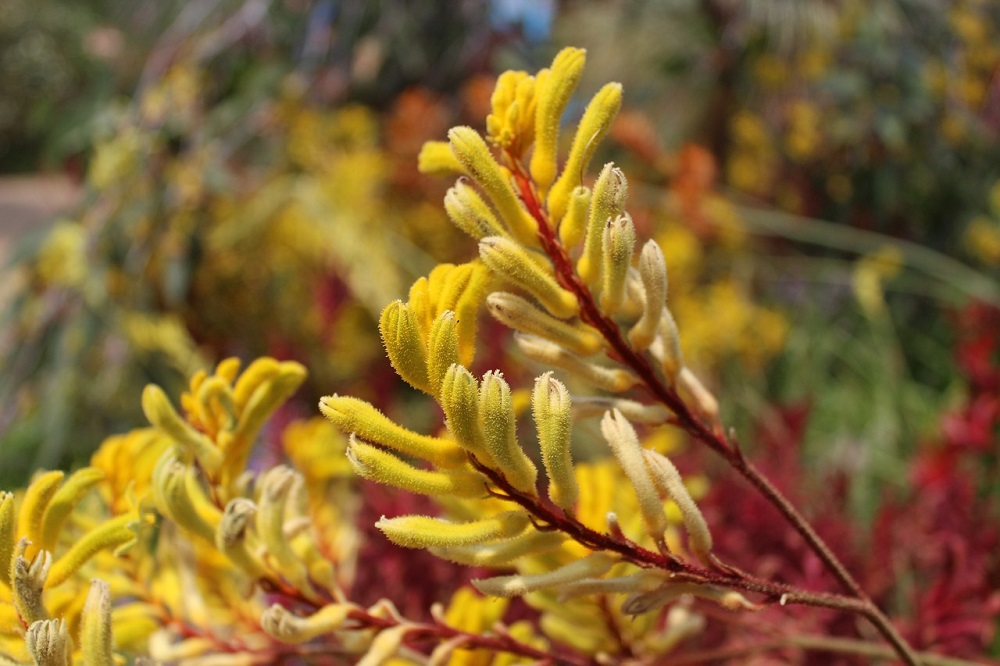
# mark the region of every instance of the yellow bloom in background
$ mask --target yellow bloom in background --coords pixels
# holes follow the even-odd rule
[[[977,216],[969,224],[965,231],[964,238],[964,245],[972,256],[979,261],[990,266],[1000,266],[1000,223],[997,219],[984,216]],[[998,190],[994,186],[994,191]]]
[[[887,246],[878,251],[861,258],[856,264],[852,276],[852,287],[856,298],[864,313],[868,316],[873,318],[884,314],[886,307],[884,292],[884,283],[899,274],[902,267],[902,254],[896,246]]]

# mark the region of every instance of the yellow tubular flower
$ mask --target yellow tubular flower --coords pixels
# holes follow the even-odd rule
[[[254,580],[264,577],[264,568],[256,556],[252,554],[247,545],[249,524],[258,510],[251,500],[244,498],[237,498],[230,501],[225,508],[222,518],[216,532],[216,544],[220,552],[224,555],[240,569]]]
[[[454,441],[427,436],[416,433],[396,424],[367,402],[354,398],[333,395],[322,398],[320,402],[320,411],[345,434],[355,434],[361,439],[388,447],[405,455],[420,458],[440,467],[449,468],[459,467],[465,463],[465,453]]]
[[[428,362],[428,380],[434,396],[439,395],[442,383],[449,367],[459,361],[459,343],[457,329],[457,323],[454,311],[447,310],[436,318],[430,332],[427,358]]]
[[[11,565],[15,550],[17,514],[15,510],[15,496],[11,492],[0,491],[0,582],[10,588],[11,582]]]
[[[487,297],[487,306],[492,316],[516,331],[535,335],[551,341],[584,356],[592,355],[601,351],[604,345],[604,340],[596,330],[579,322],[569,323],[558,320],[521,297],[505,292],[494,292]]]
[[[530,172],[542,198],[555,179],[557,168],[557,147],[560,121],[563,113],[579,81],[585,62],[586,51],[582,49],[569,47],[560,51],[555,58],[543,85],[538,87],[535,117],[535,147],[530,164]]]
[[[69,550],[56,560],[52,566],[46,585],[48,587],[58,586],[81,568],[85,563],[102,550],[112,549],[120,553],[135,542],[137,536],[135,531],[138,517],[132,513],[113,518],[96,526],[75,542]]]
[[[38,666],[67,666],[72,663],[73,643],[65,620],[60,619],[34,621],[28,628],[26,636],[26,644],[34,662]],[[86,666],[91,666],[89,661]]]
[[[499,277],[524,289],[537,299],[552,315],[560,319],[569,319],[577,314],[579,307],[576,297],[570,292],[559,285],[552,273],[543,270],[542,266],[531,258],[525,249],[513,241],[500,237],[493,236],[482,239],[479,244],[480,257],[485,265]]]
[[[59,533],[69,515],[76,506],[84,494],[104,478],[104,474],[101,470],[88,466],[77,471],[58,489],[45,509],[42,525],[40,547],[46,550],[53,550],[56,544]]]
[[[559,532],[540,532],[536,530],[528,530],[521,534],[496,543],[462,547],[436,548],[431,550],[435,555],[453,562],[469,566],[480,566],[497,567],[507,565],[522,557],[541,554],[554,550],[563,544],[568,537]]]
[[[470,498],[481,497],[485,494],[485,479],[479,474],[462,470],[445,472],[437,472],[415,468],[391,454],[376,447],[361,442],[352,436],[347,453],[349,459],[358,475],[383,484],[426,495],[451,495]]]
[[[553,222],[560,222],[567,211],[571,191],[580,184],[581,176],[587,168],[597,146],[604,138],[620,108],[622,99],[622,88],[620,83],[608,83],[598,92],[587,107],[580,122],[570,151],[561,174],[549,192],[547,203]]]
[[[28,555],[32,556],[37,550],[42,537],[44,514],[50,502],[57,492],[64,477],[64,473],[60,471],[51,471],[39,475],[31,482],[23,498],[20,509],[17,533],[29,541]]]
[[[473,375],[464,367],[454,363],[448,370],[442,383],[439,402],[445,414],[447,427],[453,438],[460,446],[473,454],[483,463],[494,468],[496,464],[485,447],[480,423],[478,406],[479,384]]]
[[[375,525],[394,543],[407,548],[456,547],[467,546],[496,541],[514,536],[523,531],[529,524],[528,514],[518,511],[511,511],[471,522],[455,523],[432,517],[413,515],[380,519]]]
[[[196,430],[178,414],[161,388],[152,384],[145,386],[142,396],[142,407],[146,417],[155,427],[173,440],[186,462],[196,458],[209,474],[214,475],[218,473],[222,463],[222,454],[206,436]]]
[[[642,316],[629,332],[629,341],[636,349],[646,349],[655,338],[667,297],[667,269],[665,260],[661,247],[653,240],[649,240],[640,252],[639,269],[644,295]]]
[[[572,249],[583,239],[587,228],[591,199],[591,190],[584,186],[578,186],[572,191],[568,212],[559,225],[559,235],[561,243],[568,249]]]
[[[379,328],[389,359],[398,375],[413,387],[433,395],[427,373],[427,361],[423,338],[417,318],[408,306],[401,301],[397,300],[386,307],[381,314]]]
[[[463,173],[463,168],[452,152],[448,143],[443,141],[429,141],[423,145],[418,156],[418,170],[424,174],[436,176],[449,176]]]
[[[305,617],[294,615],[287,609],[275,603],[263,613],[260,622],[261,628],[272,637],[284,643],[303,643],[318,637],[338,630],[348,619],[350,612],[357,608],[350,604],[329,604],[310,615]]]
[[[557,344],[536,336],[517,333],[514,337],[520,349],[530,358],[542,364],[559,368],[586,381],[595,387],[608,391],[618,393],[626,391],[639,383],[638,377],[621,367],[606,367],[587,360],[576,355]]]
[[[11,568],[11,588],[13,605],[22,621],[29,623],[49,619],[50,615],[43,602],[42,595],[51,570],[52,555],[47,551],[40,551],[29,561],[25,554],[27,544],[26,539],[22,538],[16,548]]]
[[[635,229],[630,216],[626,213],[605,225],[602,248],[603,261],[602,268],[602,288],[600,298],[601,309],[608,315],[614,315],[620,310],[624,302],[627,277],[630,268],[636,240]]]
[[[449,217],[458,228],[477,240],[487,236],[499,236],[508,237],[508,233],[487,204],[474,189],[460,180],[447,193],[444,200],[444,207]]]
[[[448,135],[453,153],[475,182],[481,186],[510,230],[515,239],[524,244],[534,246],[538,244],[536,223],[522,206],[511,184],[509,174],[497,163],[482,137],[470,127],[457,127],[450,130]]]
[[[510,388],[499,371],[489,371],[483,377],[480,388],[479,405],[479,413],[485,446],[509,482],[517,489],[531,495],[536,494],[535,485],[538,471],[518,443],[516,437],[516,422]]]
[[[307,597],[316,600],[316,596],[309,582],[305,565],[294,551],[285,535],[286,508],[297,474],[288,467],[280,465],[267,471],[260,480],[260,493],[256,518],[257,535],[263,543],[275,569]]]
[[[507,71],[499,76],[491,100],[491,112],[488,116],[486,123],[488,135],[491,142],[500,147],[516,158],[520,158],[525,150],[530,146],[534,138],[536,88],[541,76],[533,77],[522,71]]]
[[[369,646],[363,658],[357,662],[355,666],[386,666],[391,658],[400,650],[405,634],[414,628],[406,624],[399,625],[380,631]]]
[[[524,595],[537,590],[564,586],[579,580],[604,575],[619,559],[609,553],[595,552],[590,555],[553,570],[540,574],[499,576],[487,579],[475,579],[470,582],[485,595],[510,598]]]
[[[590,213],[586,225],[583,253],[577,263],[577,271],[586,283],[593,288],[599,284],[602,266],[603,234],[606,224],[623,214],[627,195],[627,181],[623,172],[612,163],[608,163],[603,168],[595,183],[591,199]]]
[[[99,580],[94,580],[91,585],[87,596],[82,615],[81,638],[81,646],[84,662],[88,666],[111,666],[114,662],[112,650],[111,603],[110,590],[108,584]]]
[[[542,459],[549,480],[548,494],[553,503],[565,510],[571,510],[577,499],[578,489],[573,467],[571,450],[572,408],[569,392],[563,384],[552,377],[549,371],[536,379],[532,395],[532,407]]]
[[[679,472],[669,459],[654,451],[644,450],[643,454],[655,484],[662,493],[673,501],[679,508],[688,534],[690,544],[699,560],[708,567],[711,563],[712,537],[702,514],[684,484]]]

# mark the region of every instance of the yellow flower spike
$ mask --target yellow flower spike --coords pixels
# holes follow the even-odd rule
[[[560,286],[551,272],[547,272],[531,258],[523,247],[508,239],[496,236],[483,238],[479,244],[480,257],[485,265],[500,278],[524,289],[537,299],[552,315],[560,319],[568,319],[578,314],[579,306],[576,297],[569,291]]]
[[[405,548],[443,548],[468,546],[496,541],[514,536],[523,531],[529,524],[528,514],[518,511],[510,511],[470,522],[456,523],[437,518],[417,515],[410,515],[393,518],[382,517],[375,525],[392,542]]]
[[[51,571],[52,557],[49,551],[38,551],[30,561],[26,558],[27,540],[22,538],[16,547],[10,573],[11,579],[12,602],[22,620],[29,624],[37,621],[49,619],[50,615],[43,602],[42,595]]]
[[[448,134],[452,152],[474,181],[480,185],[494,205],[515,239],[524,244],[534,246],[538,244],[536,223],[522,206],[510,182],[509,174],[497,163],[482,137],[470,127],[457,127],[451,129]]]
[[[451,495],[459,497],[472,498],[483,497],[486,492],[485,479],[477,473],[462,471],[437,472],[415,468],[390,453],[362,442],[352,436],[347,455],[357,473],[361,476],[379,483],[425,495]]]
[[[60,471],[51,471],[40,474],[33,479],[29,485],[22,500],[19,516],[17,534],[28,539],[29,545],[27,552],[31,558],[38,549],[41,541],[45,511],[58,490],[64,478],[64,473]]]
[[[216,430],[231,429],[235,418],[235,405],[233,393],[230,383],[222,377],[215,375],[202,382],[197,391],[195,402],[195,413],[202,424]]]
[[[67,624],[64,619],[47,619],[32,622],[27,631],[25,638],[27,647],[36,666],[70,666],[73,662],[73,642],[70,636]],[[86,666],[90,666],[90,662],[86,662]]]
[[[264,569],[257,557],[252,554],[247,544],[247,531],[251,521],[256,513],[257,507],[251,500],[244,498],[237,498],[232,500],[227,504],[223,513],[223,517],[216,531],[215,541],[219,551],[245,573],[254,579],[264,578],[265,574]]]
[[[359,399],[343,396],[333,395],[322,398],[319,406],[322,413],[339,429],[346,434],[356,434],[358,438],[387,447],[405,455],[423,459],[438,467],[453,468],[462,466],[466,459],[465,452],[454,441],[418,434],[395,423],[370,404]]]
[[[531,495],[536,495],[537,468],[517,442],[516,433],[516,422],[510,388],[499,371],[489,371],[484,375],[480,386],[479,407],[479,414],[485,446],[497,464],[497,468],[516,489]]]
[[[94,580],[90,587],[83,610],[80,637],[84,663],[87,666],[112,666],[114,659],[112,649],[111,607],[111,597],[108,584],[99,580]]]
[[[624,417],[618,409],[606,412],[601,424],[601,431],[633,487],[647,531],[657,544],[663,544],[663,536],[668,527],[667,517],[661,500],[651,477],[643,456],[643,450],[633,427]]]
[[[703,515],[691,496],[674,464],[666,457],[654,451],[644,450],[643,455],[655,485],[663,496],[670,498],[680,510],[689,539],[689,543],[696,556],[706,566],[711,566],[712,537]]]
[[[563,113],[579,81],[585,62],[586,53],[584,49],[566,47],[558,53],[542,86],[538,87],[535,117],[535,147],[530,164],[531,175],[537,186],[541,197],[544,197],[555,178],[557,169],[557,148],[560,122]]]
[[[0,491],[0,582],[10,588],[11,582],[11,570],[15,549],[17,515],[15,511],[15,494],[5,491]]]
[[[479,418],[478,403],[479,389],[478,380],[462,365],[454,364],[448,368],[443,380],[439,397],[439,402],[445,414],[447,427],[453,438],[460,446],[475,455],[483,463],[493,468],[497,465],[485,447]]]
[[[40,541],[40,548],[51,551],[55,548],[59,534],[67,518],[76,506],[84,494],[105,477],[104,472],[94,467],[87,467],[79,470],[71,475],[55,493],[45,510],[42,525]],[[0,554],[0,562],[4,561]]]
[[[620,367],[605,367],[582,358],[555,343],[536,336],[517,333],[514,337],[520,349],[530,358],[542,364],[559,368],[584,380],[596,387],[607,391],[621,393],[640,383],[636,376]]]
[[[568,210],[566,215],[559,225],[559,235],[561,243],[568,249],[572,249],[583,239],[587,228],[591,199],[591,190],[584,186],[577,186],[571,194]]]
[[[444,559],[467,566],[498,567],[510,564],[521,557],[539,555],[556,549],[566,541],[567,537],[559,532],[540,532],[536,530],[529,530],[512,538],[495,543],[464,547],[432,549],[433,554]]]
[[[661,316],[665,306],[668,288],[667,269],[666,263],[661,247],[653,240],[649,240],[642,249],[639,260],[639,271],[645,297],[641,317],[629,332],[629,341],[636,349],[646,349],[654,340],[659,327]]]
[[[352,604],[330,604],[325,606],[308,616],[297,616],[287,609],[278,604],[274,604],[263,612],[260,622],[261,628],[272,637],[281,642],[294,644],[303,643],[323,635],[330,634],[340,629],[349,618],[350,612],[358,608]]]
[[[551,372],[547,372],[536,379],[532,395],[532,408],[542,459],[548,478],[548,494],[553,503],[569,512],[576,502],[579,490],[574,473],[571,450],[572,408],[570,395],[564,384],[553,378]]]
[[[236,380],[233,389],[234,410],[238,413],[242,412],[251,397],[259,386],[279,373],[280,369],[280,362],[273,358],[263,357],[253,361]]]
[[[583,252],[577,264],[577,271],[586,283],[592,287],[600,284],[600,275],[602,266],[603,234],[607,222],[615,219],[624,213],[625,204],[627,196],[627,181],[623,172],[612,163],[608,163],[602,169],[593,187],[589,217],[586,226],[584,247]]]
[[[135,531],[138,519],[135,512],[110,519],[96,526],[75,542],[69,550],[53,563],[46,585],[48,587],[56,587],[73,575],[88,561],[99,552],[105,550],[112,550],[118,555],[135,543],[137,535]]]
[[[699,416],[714,426],[719,423],[719,403],[715,397],[689,368],[683,367],[677,376],[677,385],[693,403],[695,410]]]
[[[657,336],[650,348],[650,352],[660,361],[664,374],[672,384],[677,382],[679,373],[684,366],[684,362],[677,325],[670,310],[664,306],[661,314]]]
[[[433,292],[436,316],[440,316],[444,312],[448,310],[454,311],[461,298],[470,285],[476,269],[476,264],[468,263],[450,267],[447,273],[443,277],[439,288]]]
[[[256,516],[257,535],[266,547],[268,555],[273,558],[274,569],[308,597],[315,597],[315,593],[308,581],[307,572],[304,564],[292,549],[285,535],[286,508],[292,486],[297,476],[295,472],[282,464],[267,471],[260,480],[260,494]]]
[[[569,323],[556,319],[521,297],[505,292],[494,292],[487,297],[487,305],[491,315],[502,323],[516,331],[535,335],[559,344],[576,353],[587,356],[600,352],[604,345],[604,340],[596,330],[579,322]]]
[[[219,471],[222,463],[222,453],[214,445],[212,441],[196,430],[177,413],[164,392],[159,386],[148,384],[142,393],[142,407],[146,417],[155,427],[173,440],[185,461],[196,459],[208,473],[214,475]]]
[[[437,396],[440,392],[441,386],[448,368],[459,360],[457,325],[454,311],[447,310],[437,317],[431,329],[428,348],[428,379],[433,390],[432,395]]]
[[[489,206],[472,187],[460,180],[446,193],[444,200],[445,210],[452,222],[462,231],[477,240],[487,236],[501,236],[508,237],[508,233]]]
[[[447,176],[464,173],[462,165],[455,157],[448,143],[443,141],[428,141],[423,144],[418,156],[418,170],[424,174],[434,176]]]
[[[522,596],[532,591],[560,587],[582,579],[600,576],[606,573],[619,561],[617,557],[603,552],[595,552],[583,558],[544,573],[532,575],[524,575],[518,574],[481,579],[472,579],[472,584],[483,594],[490,596],[509,598]]]
[[[219,523],[211,524],[203,518],[195,507],[195,503],[191,496],[191,488],[187,479],[190,467],[166,456],[167,461],[162,467],[158,467],[156,477],[156,485],[158,492],[154,493],[159,509],[182,528],[206,540],[210,543],[214,543],[215,526]]]
[[[390,361],[397,374],[413,387],[425,392],[432,393],[427,373],[427,359],[419,322],[417,318],[407,305],[398,300],[386,306],[382,313],[379,322],[380,333]]]
[[[355,666],[386,666],[390,659],[397,654],[402,646],[406,633],[414,629],[405,623],[380,631],[373,640],[363,658],[357,662]]]
[[[597,146],[604,138],[620,108],[622,99],[622,86],[618,83],[610,83],[602,87],[587,106],[579,124],[568,156],[561,174],[549,192],[547,202],[551,216],[554,221],[561,221],[567,209],[570,195],[574,187],[580,184],[581,176],[586,170]]]
[[[602,249],[602,284],[600,303],[602,310],[609,315],[617,314],[624,303],[627,279],[632,260],[636,239],[635,229],[631,217],[626,213],[605,225]]]

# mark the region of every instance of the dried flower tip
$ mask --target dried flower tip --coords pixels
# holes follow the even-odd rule
[[[570,201],[567,213],[559,225],[559,236],[562,243],[567,249],[571,249],[582,241],[586,232],[591,200],[591,192],[586,186],[577,186],[571,194]]]
[[[624,208],[627,195],[627,181],[623,172],[612,163],[608,163],[603,168],[594,185],[589,216],[586,227],[584,250],[577,264],[577,271],[586,283],[593,288],[600,284],[601,278],[604,229],[608,221],[616,219],[625,212]]]
[[[274,604],[263,612],[260,623],[262,629],[272,637],[282,642],[296,644],[306,642],[322,635],[329,634],[340,629],[348,619],[351,611],[356,610],[355,605],[335,603],[324,606],[309,616],[303,617],[295,615],[290,611],[278,604]]]
[[[73,663],[73,644],[65,620],[60,619],[34,621],[28,628],[25,638],[27,647],[35,664],[39,666],[67,666]],[[92,662],[86,662],[88,666]]]
[[[606,413],[601,423],[601,431],[634,489],[648,534],[658,543],[662,543],[664,533],[668,527],[667,518],[662,504],[644,460],[641,445],[634,429],[618,409]]]
[[[386,307],[380,316],[379,327],[382,339],[391,363],[397,374],[414,388],[434,395],[428,379],[427,362],[424,339],[420,324],[413,311],[401,301],[397,300]]]
[[[569,323],[558,320],[521,297],[505,292],[494,292],[487,297],[487,306],[492,316],[514,330],[538,336],[556,343],[576,353],[586,356],[595,354],[602,350],[605,341],[596,330],[579,322]]]
[[[558,531],[542,532],[535,530],[527,530],[521,534],[499,542],[458,548],[435,548],[431,550],[437,557],[468,566],[482,566],[495,567],[509,564],[522,557],[541,554],[554,550],[566,541],[566,536]]]
[[[555,58],[543,85],[538,87],[535,126],[535,148],[530,164],[531,175],[538,188],[540,196],[544,197],[555,178],[557,169],[557,147],[560,121],[563,113],[579,81],[585,62],[586,50],[575,48],[563,48]]]
[[[678,387],[687,394],[688,398],[693,401],[693,406],[700,417],[714,426],[719,426],[719,405],[717,400],[714,396],[688,367],[683,367],[677,377]]]
[[[451,129],[448,134],[452,152],[472,179],[480,185],[494,205],[515,239],[524,244],[537,245],[537,225],[521,204],[510,182],[509,174],[497,163],[482,137],[470,127],[457,127]]]
[[[579,124],[568,156],[561,174],[549,192],[547,202],[552,219],[558,222],[563,218],[567,208],[570,193],[574,187],[580,184],[581,174],[585,172],[597,145],[602,141],[621,105],[622,97],[622,86],[618,83],[608,83],[594,97],[586,108]]]
[[[472,187],[460,180],[447,193],[444,200],[444,207],[449,217],[458,228],[477,240],[490,236],[497,236],[508,237],[508,233],[502,224],[496,217],[489,206]]]
[[[537,336],[517,334],[515,338],[521,350],[530,358],[542,364],[562,369],[596,387],[610,392],[619,393],[626,391],[636,385],[639,381],[635,375],[620,367],[606,367],[578,356],[556,344]]]
[[[145,386],[142,396],[142,406],[145,416],[155,427],[173,440],[183,461],[188,462],[195,458],[209,474],[217,474],[222,464],[222,454],[208,438],[193,427],[178,414],[161,388],[152,384]]]
[[[88,666],[111,666],[114,662],[112,647],[111,612],[111,601],[110,588],[106,582],[98,580],[93,580],[88,593],[82,614],[82,621],[80,635],[84,663]]]
[[[516,438],[516,420],[510,388],[500,372],[490,371],[485,374],[481,382],[479,401],[479,412],[485,447],[497,464],[497,468],[516,489],[534,496],[537,473],[536,467],[520,446]]]
[[[537,590],[561,587],[586,578],[598,577],[605,574],[619,559],[605,552],[595,552],[585,557],[545,573],[532,575],[523,575],[519,574],[472,580],[472,584],[485,595],[510,598],[521,596]]]
[[[667,293],[667,269],[665,259],[661,248],[655,241],[649,240],[642,249],[639,261],[639,271],[644,295],[642,316],[629,332],[630,343],[637,349],[646,349],[655,339],[665,305]]]
[[[664,496],[669,497],[679,508],[688,534],[690,546],[700,561],[707,566],[711,566],[712,537],[704,517],[691,496],[675,466],[668,458],[654,451],[644,450],[643,454],[655,484]]]
[[[418,170],[424,174],[434,176],[447,176],[463,173],[463,168],[452,152],[449,143],[442,141],[429,141],[424,143],[418,156]]]
[[[602,248],[602,287],[600,299],[601,309],[610,316],[618,313],[624,303],[626,282],[631,265],[636,239],[635,229],[630,216],[626,213],[605,224]]]
[[[485,492],[485,479],[477,473],[462,471],[437,472],[415,468],[388,452],[362,442],[352,435],[347,451],[347,455],[355,470],[362,477],[387,485],[425,495],[450,495],[468,498],[482,497]]]
[[[409,548],[446,548],[468,546],[501,540],[512,537],[523,531],[529,524],[528,514],[518,511],[510,511],[475,521],[460,523],[451,522],[441,519],[417,515],[409,515],[390,519],[383,516],[375,525],[395,544]]]
[[[428,378],[435,397],[439,395],[443,379],[448,369],[451,365],[459,362],[459,343],[456,318],[454,311],[446,310],[436,318],[431,328],[428,349]]]
[[[626,419],[633,423],[652,425],[659,425],[665,423],[670,417],[670,412],[660,405],[649,405],[633,400],[619,398],[597,397],[576,397],[573,406],[575,419],[582,419],[602,415],[609,410],[618,409]]]
[[[405,455],[423,459],[439,467],[453,468],[462,466],[465,462],[465,452],[453,441],[419,434],[397,425],[369,403],[355,398],[333,395],[322,398],[320,402],[320,411],[343,432],[356,434],[360,439],[387,447]]]
[[[550,371],[536,379],[532,395],[532,407],[542,459],[548,478],[548,494],[553,503],[565,510],[571,510],[578,497],[578,487],[573,467],[571,451],[572,409],[571,398],[564,384],[553,378]]]
[[[52,554],[48,551],[38,551],[30,562],[24,557],[29,543],[23,537],[16,546],[11,568],[11,595],[13,604],[20,618],[25,622],[30,623],[49,619],[50,615],[44,604],[42,597],[52,564]]]
[[[576,315],[579,309],[578,302],[573,294],[559,285],[551,271],[544,269],[542,265],[529,256],[528,251],[513,241],[492,235],[481,240],[479,244],[480,257],[485,265],[498,277],[524,289],[533,296],[554,316],[560,319],[568,319]]]

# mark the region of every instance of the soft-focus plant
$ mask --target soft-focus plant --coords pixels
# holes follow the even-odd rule
[[[419,154],[422,171],[460,177],[444,198],[444,207],[455,226],[478,242],[478,257],[466,263],[441,263],[382,311],[378,327],[389,361],[400,378],[435,402],[423,433],[395,421],[364,399],[334,394],[319,401],[324,420],[283,422],[277,411],[306,379],[300,363],[261,357],[242,370],[233,357],[193,376],[177,407],[162,387],[147,385],[140,402],[151,427],[107,439],[87,467],[64,480],[58,471],[37,476],[23,493],[0,496],[0,648],[0,663],[105,664],[136,655],[176,664],[328,663],[338,659],[362,664],[657,663],[674,657],[694,663],[727,657],[713,650],[717,616],[769,637],[774,645],[923,664],[967,664],[916,650],[788,498],[744,453],[734,431],[725,427],[717,398],[686,360],[668,292],[668,254],[655,240],[642,241],[628,208],[628,183],[622,170],[609,162],[592,182],[584,177],[621,104],[621,85],[608,83],[588,102],[563,160],[560,121],[580,79],[586,52],[568,47],[538,74],[507,71],[496,81],[485,138],[471,127],[454,127],[445,142],[429,142]],[[379,559],[362,558],[355,476],[427,498],[374,523],[389,542],[472,569],[472,589],[455,584],[418,616],[401,613],[390,597],[367,602],[357,582]],[[763,527],[791,531],[798,540],[778,570],[759,560],[738,567],[717,544],[719,529],[699,507],[706,488],[698,475],[681,472],[657,432],[676,428],[750,483],[770,516]],[[513,334],[520,355],[543,373],[521,387],[516,369],[480,371],[476,353],[494,341],[479,313],[484,309]],[[820,613],[867,621],[872,626],[840,637],[841,623],[813,635],[785,634],[783,624],[753,623],[753,615],[801,618]],[[841,591],[830,591],[826,579],[795,576],[822,567]],[[289,464],[275,464],[268,441],[280,441]],[[721,540],[757,534],[727,523]]]

